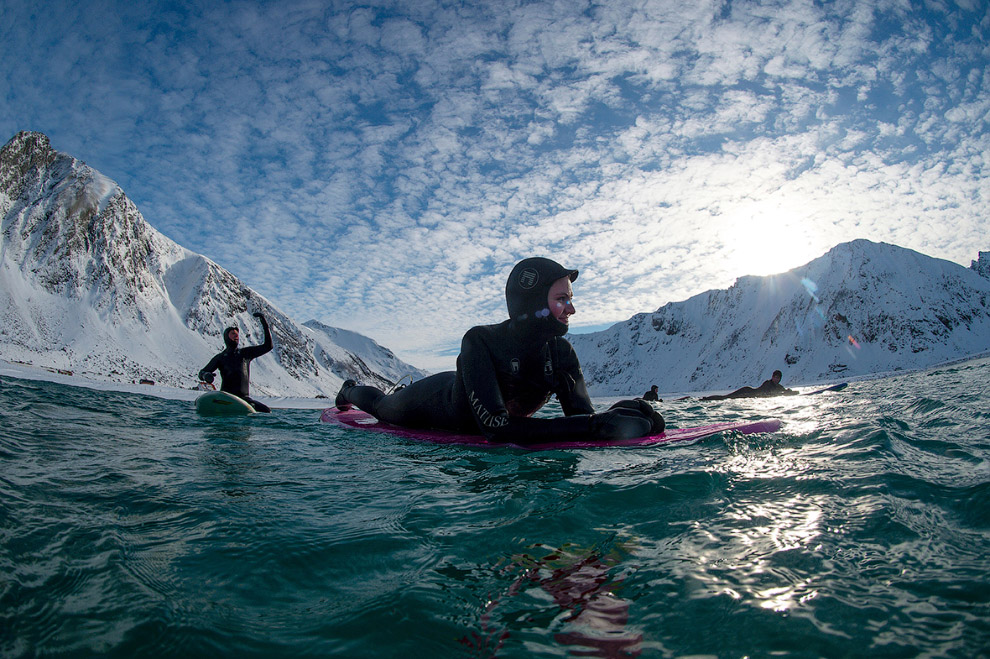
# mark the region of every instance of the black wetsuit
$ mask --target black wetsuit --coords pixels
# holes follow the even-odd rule
[[[346,401],[386,422],[408,427],[441,429],[481,435],[494,442],[530,443],[568,439],[613,439],[635,437],[663,432],[663,418],[646,403],[627,401],[618,409],[595,414],[577,357],[570,343],[562,338],[567,326],[544,314],[516,313],[516,317],[498,324],[471,328],[463,337],[456,371],[433,375],[388,395],[373,387],[355,386],[342,389],[337,402]],[[531,416],[548,402],[552,395],[557,396],[565,416],[554,418],[535,418]],[[557,271],[542,262],[537,265],[547,268],[543,279],[557,275],[546,284],[541,294],[544,308],[549,287],[557,278],[574,271]],[[510,315],[514,312],[510,296]]]
[[[659,396],[656,390],[652,389],[645,393],[642,397],[643,400],[649,401],[660,402]]]
[[[228,328],[224,330],[223,336],[226,347],[224,351],[214,356],[206,366],[201,370],[199,376],[201,380],[212,381],[212,373],[219,369],[222,381],[220,390],[242,398],[249,403],[259,412],[271,412],[270,408],[263,404],[254,400],[249,395],[250,361],[267,353],[273,349],[273,343],[267,320],[261,314],[256,314],[262,325],[264,333],[264,342],[259,345],[246,347],[241,350],[229,337],[229,331],[235,328]]]
[[[792,390],[786,388],[780,384],[770,379],[765,381],[757,388],[748,387],[743,387],[728,394],[703,397],[702,400],[720,400],[738,398],[771,397],[782,395],[793,395],[799,392]]]

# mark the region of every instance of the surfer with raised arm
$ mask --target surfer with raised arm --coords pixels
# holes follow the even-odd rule
[[[432,375],[389,395],[372,386],[361,386],[348,379],[337,395],[336,406],[344,410],[353,405],[387,423],[410,428],[435,429],[483,435],[491,442],[533,443],[560,440],[619,440],[658,434],[664,431],[664,418],[645,401],[628,400],[619,402],[606,412],[595,413],[574,348],[564,337],[568,329],[570,316],[574,314],[572,284],[579,274],[547,258],[535,257],[518,262],[510,273],[505,290],[509,319],[499,324],[473,327],[464,335],[455,370]],[[545,404],[556,394],[565,416],[553,418],[532,418]]]
[[[236,396],[246,401],[254,407],[257,412],[271,412],[269,407],[249,397],[250,362],[272,350],[273,344],[271,334],[267,320],[261,312],[255,312],[253,316],[259,319],[264,333],[263,344],[239,348],[239,329],[235,326],[224,329],[223,336],[226,348],[212,358],[208,364],[199,372],[199,377],[202,381],[210,383],[214,381],[214,371],[219,369],[222,381],[220,390]]]
[[[800,392],[783,387],[780,383],[783,373],[779,370],[775,370],[772,374],[771,379],[765,381],[757,388],[747,387],[743,387],[725,395],[716,395],[704,397],[700,400],[720,400],[736,398],[770,397],[784,395],[796,395]]]

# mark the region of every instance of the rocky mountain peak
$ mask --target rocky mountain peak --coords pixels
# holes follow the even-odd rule
[[[22,131],[9,140],[0,150],[0,195],[4,195],[10,199],[16,199],[31,182],[38,179],[41,171],[51,165],[58,155],[52,148],[48,137],[42,133],[27,131]]]
[[[980,251],[978,254],[978,260],[971,261],[971,269],[975,271],[983,277],[990,279],[990,252],[986,252]]]
[[[246,344],[261,343],[260,327],[252,313],[263,312],[269,320],[276,346],[271,357],[262,358],[252,369],[252,387],[261,395],[308,395],[335,392],[344,378],[359,376],[364,382],[387,385],[408,371],[420,377],[426,373],[397,360],[391,352],[369,341],[352,350],[341,348],[330,335],[301,326],[217,264],[174,243],[152,227],[117,184],[79,160],[52,149],[47,135],[23,131],[9,141],[0,154],[0,208],[4,248],[0,254],[0,339],[4,357],[38,365],[93,373],[112,379],[144,379],[185,386],[214,353],[222,349],[221,328],[234,323],[240,327]]]
[[[125,313],[146,290],[156,288],[158,271],[154,262],[158,251],[174,251],[157,232],[147,224],[117,184],[76,159],[54,151],[46,135],[22,131],[4,146],[0,164],[7,201],[4,205],[4,236],[7,246],[22,268],[29,268],[46,292],[79,298],[101,293],[100,302],[116,314]]]

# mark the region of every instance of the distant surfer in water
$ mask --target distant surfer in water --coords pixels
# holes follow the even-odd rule
[[[744,387],[725,395],[718,395],[703,397],[702,400],[718,400],[738,398],[770,397],[784,395],[796,395],[800,392],[783,387],[780,383],[783,373],[779,370],[775,370],[772,375],[771,379],[764,381],[758,388]]]
[[[239,329],[235,327],[227,327],[223,333],[226,349],[212,358],[199,374],[200,379],[211,384],[214,380],[214,371],[219,369],[222,379],[221,390],[245,400],[259,412],[271,412],[269,407],[249,397],[250,362],[272,350],[273,344],[268,322],[263,314],[257,312],[253,314],[261,323],[264,333],[264,343],[239,349]]]
[[[337,408],[348,409],[353,405],[385,422],[411,428],[436,429],[483,435],[492,442],[533,443],[560,440],[618,440],[658,434],[664,431],[664,418],[645,401],[629,400],[618,402],[607,412],[595,413],[574,348],[563,337],[568,329],[569,317],[574,313],[572,285],[579,271],[569,270],[549,259],[540,257],[521,260],[510,273],[505,290],[509,319],[499,324],[473,327],[464,335],[455,370],[432,375],[391,394],[347,380],[336,397]],[[557,396],[565,417],[533,419],[532,415],[545,405],[553,394]]]
[[[658,393],[658,385],[652,385],[651,389],[645,393],[642,397],[643,400],[657,402],[662,402],[662,398],[661,400]]]

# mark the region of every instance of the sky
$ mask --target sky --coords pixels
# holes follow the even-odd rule
[[[751,2],[731,0],[400,1],[246,0],[192,2],[5,0],[0,6],[0,143],[24,129],[44,132],[55,149],[84,161],[119,184],[151,225],[184,247],[212,259],[299,322],[311,319],[368,335],[417,367],[451,369],[466,329],[505,319],[504,281],[515,261],[544,255],[578,270],[572,332],[596,330],[705,291],[730,287],[739,276],[780,273],[819,257],[837,244],[859,238],[891,243],[966,266],[990,245],[990,9],[984,0],[864,0]]]

